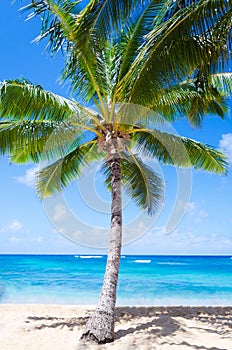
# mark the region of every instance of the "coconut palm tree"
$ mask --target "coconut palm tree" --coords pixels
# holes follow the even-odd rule
[[[43,198],[63,189],[80,176],[84,168],[94,162],[102,162],[106,186],[110,189],[112,196],[110,239],[104,280],[98,306],[87,323],[82,339],[102,343],[111,342],[114,338],[114,316],[122,237],[122,206],[121,191],[123,187],[140,208],[151,215],[159,207],[163,193],[163,183],[159,176],[144,161],[144,157],[154,158],[165,164],[183,167],[192,167],[221,174],[226,172],[227,164],[224,155],[214,148],[193,140],[161,131],[158,126],[165,121],[169,122],[185,116],[191,124],[199,127],[207,114],[216,114],[223,118],[227,111],[227,97],[232,91],[231,73],[227,72],[229,61],[231,18],[231,1],[202,0],[196,1],[108,1],[90,1],[86,7],[79,7],[81,2],[75,1],[42,0],[33,2],[25,8],[33,11],[28,17],[39,16],[42,21],[41,33],[38,39],[47,38],[47,47],[54,54],[63,49],[65,60],[63,78],[69,81],[78,101],[65,98],[44,90],[40,85],[34,85],[26,79],[6,80],[0,84],[0,155],[9,155],[11,162],[19,163],[49,161],[48,165],[37,173],[36,184],[38,195]],[[91,109],[84,102],[92,101],[97,108]]]

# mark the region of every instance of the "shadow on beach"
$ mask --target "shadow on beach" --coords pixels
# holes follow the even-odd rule
[[[117,307],[115,318],[116,322],[115,343],[110,346],[119,345],[127,341],[131,342],[140,341],[144,336],[144,342],[151,340],[155,341],[158,340],[160,345],[164,346],[166,349],[179,347],[187,349],[222,350],[232,350],[232,307],[179,307]],[[29,324],[35,330],[41,330],[47,328],[65,328],[70,331],[78,330],[82,331],[92,311],[87,308],[84,316],[74,317],[70,318],[66,317],[44,316],[46,317],[29,316],[25,322]],[[214,346],[208,347],[191,343],[191,335],[198,331],[207,335],[218,336],[227,339],[231,338],[231,349],[223,347]],[[141,344],[127,345],[126,349],[145,349]],[[179,333],[183,334],[181,341],[177,341],[175,337]],[[154,344],[147,349],[156,349]],[[190,339],[184,336],[190,332]]]
[[[131,333],[135,334],[137,332],[144,331],[148,334],[150,333],[162,337],[170,336],[178,331],[187,332],[179,320],[180,317],[186,320],[195,320],[201,322],[201,330],[203,330],[212,333],[217,333],[221,331],[222,336],[224,332],[224,327],[230,328],[232,333],[232,311],[231,307],[184,307],[178,306],[176,307],[118,307],[116,313],[116,322],[121,320],[130,321],[140,319],[140,324],[125,330],[118,330],[115,334],[115,339],[119,339]],[[150,318],[148,322],[143,322],[142,317]],[[214,326],[213,329],[208,329],[209,326]],[[206,328],[203,327],[204,323],[208,326]],[[231,336],[231,350],[232,348],[232,335]],[[210,350],[216,350],[216,348],[210,348]]]

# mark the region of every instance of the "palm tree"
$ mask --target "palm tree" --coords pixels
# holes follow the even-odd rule
[[[25,79],[7,80],[0,84],[0,155],[10,155],[11,162],[19,163],[49,161],[48,165],[37,173],[36,185],[39,196],[43,198],[63,189],[72,181],[78,178],[85,167],[95,161],[102,161],[105,177],[105,184],[111,190],[112,198],[110,238],[105,276],[98,306],[88,321],[82,339],[102,343],[111,342],[114,338],[114,317],[122,235],[122,220],[121,187],[125,190],[141,209],[152,215],[162,201],[163,187],[162,179],[143,161],[144,156],[157,159],[163,164],[200,169],[221,174],[225,173],[227,168],[226,159],[220,151],[199,142],[162,131],[157,126],[157,122],[172,121],[180,117],[187,117],[192,126],[200,126],[207,113],[216,114],[223,118],[227,111],[226,98],[232,91],[231,73],[227,72],[229,65],[231,18],[231,1],[208,0],[162,1],[157,0],[149,1],[92,1],[84,8],[79,7],[79,1],[66,1],[42,0],[33,2],[25,8],[33,10],[29,17],[39,16],[42,21],[41,33],[38,39],[47,38],[47,47],[54,54],[62,48],[65,58],[63,78],[69,81],[75,94],[84,101],[93,101],[97,108],[89,109],[85,104],[58,96]]]

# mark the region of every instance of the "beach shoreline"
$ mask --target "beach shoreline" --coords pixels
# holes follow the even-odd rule
[[[85,306],[45,304],[0,304],[0,338],[1,350],[60,350],[66,349],[70,350],[89,349],[121,349],[148,350],[152,349],[161,350],[188,350],[193,349],[232,350],[232,307],[228,306],[120,306],[116,307],[115,339],[114,343],[103,345],[81,344],[79,340],[87,320],[95,306]]]

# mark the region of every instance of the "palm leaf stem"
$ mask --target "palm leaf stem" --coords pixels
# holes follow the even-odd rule
[[[98,127],[104,131],[105,129],[101,122],[99,120],[94,114],[89,111],[90,110],[77,103],[78,107],[79,109],[80,107],[80,110],[84,111],[91,119],[95,121]]]
[[[102,137],[102,134],[95,129],[92,128],[85,125],[73,122],[72,121],[72,125],[75,126],[80,127],[82,129],[90,131],[96,134],[97,136]]]
[[[85,143],[79,146],[80,149],[90,144],[96,144],[97,142],[97,140],[92,140],[90,141]]]
[[[141,128],[137,127],[139,128],[135,128],[133,129],[128,131],[127,133],[130,134],[136,132],[151,132],[151,130],[147,128]]]
[[[112,100],[111,105],[110,114],[109,121],[113,121],[114,117],[115,109],[115,104],[114,100]],[[117,114],[116,116],[115,122],[117,125]]]
[[[105,105],[103,101],[103,99],[98,86],[93,75],[91,70],[84,55],[83,54],[82,58],[85,64],[92,81],[94,87],[98,96],[100,103],[102,111],[102,113],[106,121],[109,121],[108,116],[107,110],[105,109]]]

